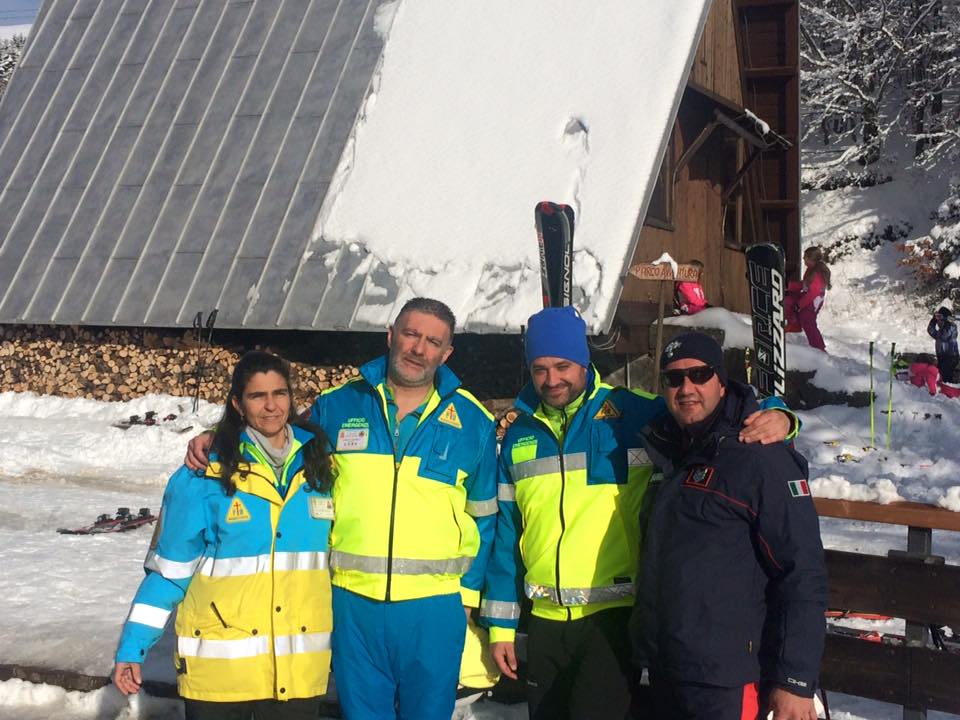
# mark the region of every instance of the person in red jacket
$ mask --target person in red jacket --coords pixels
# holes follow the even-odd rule
[[[933,357],[927,354],[923,354],[918,357],[916,362],[912,363],[909,367],[909,380],[914,386],[919,387],[926,386],[931,396],[937,394],[937,385],[940,373]]]
[[[697,281],[683,281],[675,283],[675,300],[676,312],[683,315],[693,315],[709,307],[704,290],[700,282],[704,266],[700,260],[691,260],[688,265],[698,268],[699,272]]]
[[[803,330],[811,347],[825,351],[824,341],[817,325],[817,316],[823,304],[826,290],[831,288],[830,269],[824,261],[822,249],[818,246],[810,246],[803,254],[805,268],[802,284],[791,283],[791,287],[786,294],[784,300],[784,307],[788,331],[798,331],[797,326]]]

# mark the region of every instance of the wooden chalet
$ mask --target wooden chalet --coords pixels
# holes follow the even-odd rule
[[[706,267],[702,281],[709,303],[740,312],[749,312],[749,299],[743,248],[754,242],[774,242],[785,248],[787,277],[796,277],[800,264],[800,205],[798,25],[799,3],[795,0],[715,0],[712,4],[672,130],[655,191],[640,229],[633,264],[649,262],[668,251],[679,263],[699,259]],[[615,352],[639,354],[649,351],[649,326],[657,316],[658,283],[641,281],[628,275],[611,333],[619,332]],[[767,123],[772,133],[763,134],[763,122]]]

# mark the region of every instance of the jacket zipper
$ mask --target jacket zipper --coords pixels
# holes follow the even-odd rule
[[[561,532],[557,541],[555,573],[557,597],[557,603],[563,608],[563,602],[561,594],[560,573],[561,560],[560,555],[560,547],[565,531],[565,519],[563,511],[563,504],[565,492],[565,474],[564,447],[567,425],[567,416],[565,409],[561,411],[561,438],[557,439],[559,467],[560,467],[561,487],[558,510]],[[553,432],[548,423],[538,418],[536,420],[548,428],[552,437]],[[570,608],[565,608],[568,620],[572,619]]]
[[[391,601],[393,554],[395,527],[395,515],[399,476],[399,469],[407,447],[399,458],[394,455],[394,472],[391,503],[388,543],[387,568],[387,575],[384,602]],[[390,434],[389,420],[384,405],[380,402],[380,406],[388,435]],[[407,446],[411,443],[423,424],[423,415],[420,421],[408,440]],[[443,402],[447,397],[442,397],[437,406]]]

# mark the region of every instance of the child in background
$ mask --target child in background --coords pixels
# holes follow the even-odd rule
[[[941,377],[947,382],[957,382],[956,371],[960,358],[957,339],[958,335],[956,326],[952,319],[951,310],[945,306],[941,306],[935,313],[928,324],[927,332],[936,342],[935,347],[937,362]]]
[[[939,378],[939,371],[932,356],[927,354],[923,354],[918,356],[916,361],[909,366],[909,380],[914,386],[919,387],[926,386],[931,396],[936,395],[937,391],[937,382]]]
[[[679,314],[688,315],[693,315],[708,307],[704,291],[700,281],[704,267],[703,263],[698,260],[691,260],[687,264],[699,269],[697,281],[683,281],[675,283],[675,304]]]
[[[818,246],[810,246],[803,254],[805,269],[802,283],[798,288],[794,282],[784,297],[784,307],[788,328],[797,326],[804,331],[810,346],[825,352],[825,344],[818,327],[816,318],[823,304],[826,290],[830,288],[830,270],[824,261],[822,249]]]

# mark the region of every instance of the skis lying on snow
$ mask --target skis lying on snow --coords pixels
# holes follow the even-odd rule
[[[149,508],[140,508],[137,515],[133,515],[128,508],[122,507],[117,510],[116,516],[112,517],[108,514],[101,514],[94,523],[84,527],[74,529],[60,528],[56,532],[64,534],[84,535],[123,532],[132,530],[156,521],[156,516],[152,515]]]
[[[753,368],[754,385],[763,397],[785,394],[785,349],[783,297],[784,293],[784,255],[780,246],[770,243],[751,244],[746,250],[747,274],[749,282],[754,345]]]
[[[572,304],[573,238],[575,221],[573,209],[568,205],[542,201],[535,206],[535,218],[539,250],[543,300],[543,307],[560,307]]]

